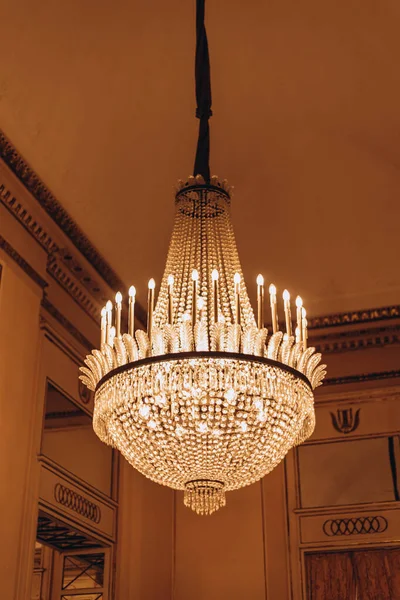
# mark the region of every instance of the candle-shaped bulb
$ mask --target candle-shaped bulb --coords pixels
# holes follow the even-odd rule
[[[284,307],[285,318],[286,326],[286,332],[288,336],[292,336],[292,323],[291,319],[290,300],[290,295],[289,291],[285,289],[283,293]]]
[[[200,297],[199,297],[197,301],[197,307],[200,311],[203,310],[205,303],[204,298]]]
[[[264,327],[264,278],[260,273],[257,277],[257,325],[260,330]]]
[[[279,329],[279,327],[277,311],[276,286],[274,284],[270,284],[269,289],[271,310],[272,324],[273,333],[276,333]]]
[[[115,322],[115,326],[116,336],[118,339],[121,335],[121,324],[122,298],[122,294],[118,291],[116,294],[115,299],[116,303]]]
[[[134,310],[135,306],[136,288],[132,285],[129,289],[129,295],[128,318],[128,331],[129,335],[134,336]]]
[[[241,280],[241,277],[239,273],[235,273],[234,278],[234,282],[236,285],[240,284]]]
[[[107,312],[105,307],[103,307],[101,311],[101,347],[106,341],[106,332],[107,316]]]
[[[296,301],[296,305],[297,309],[296,313],[297,317],[298,341],[300,343],[303,339],[302,317],[303,303],[301,296],[297,296]]]
[[[174,282],[174,277],[173,275],[169,275],[168,278],[168,286],[173,286]]]
[[[214,269],[212,272],[212,280],[214,281],[218,281],[219,277],[219,273],[217,269]]]
[[[153,322],[154,300],[155,279],[151,278],[148,283],[148,304],[147,327],[147,333],[151,344],[152,326]]]
[[[306,311],[306,310],[303,306],[302,309],[302,319],[305,319],[307,314]]]
[[[108,344],[112,343],[110,341],[110,334],[112,322],[112,310],[113,306],[111,301],[109,299],[106,304],[106,343]]]
[[[194,281],[198,281],[199,277],[199,274],[197,270],[196,269],[192,271],[192,280]]]

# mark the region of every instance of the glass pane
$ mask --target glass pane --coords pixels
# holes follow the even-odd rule
[[[68,590],[86,589],[91,590],[95,588],[102,588],[104,579],[104,553],[91,554],[73,555],[65,556],[64,560],[63,579],[62,590]],[[90,594],[86,599],[91,600]],[[93,597],[97,598],[96,593]]]
[[[395,484],[396,458],[390,451],[390,446],[388,438],[377,438],[373,439],[345,441],[332,443],[312,444],[298,447],[300,478],[301,502],[302,507],[309,507],[356,504],[358,503],[395,501],[397,492]],[[396,446],[399,438],[394,438]]]
[[[69,595],[64,595],[62,596],[62,600],[103,600],[103,594],[101,593],[91,593],[87,594]]]

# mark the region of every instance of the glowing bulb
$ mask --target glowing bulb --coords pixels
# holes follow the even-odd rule
[[[234,402],[236,395],[236,394],[233,388],[231,388],[226,391],[225,396],[226,400],[230,403]]]
[[[296,306],[297,308],[301,308],[303,304],[302,298],[299,296],[297,296],[296,301]]]
[[[182,316],[182,321],[185,322],[189,322],[191,318],[189,314],[188,313],[184,313]]]
[[[302,318],[305,319],[306,317],[306,310],[303,306],[302,308]]]
[[[151,419],[148,423],[148,427],[152,429],[154,429],[158,426],[157,425],[156,421],[152,420]]]
[[[283,293],[283,298],[285,301],[289,301],[290,299],[290,293],[285,289]]]
[[[181,437],[182,436],[186,433],[186,431],[182,426],[178,425],[176,428],[175,432],[177,436]]]
[[[206,423],[202,422],[201,421],[198,425],[198,431],[201,433],[206,433],[208,431],[208,427]]]
[[[240,284],[241,280],[241,277],[239,273],[235,273],[234,278],[234,283],[236,284]]]
[[[131,287],[130,285],[129,292],[129,296],[132,298],[136,296],[136,288],[132,285]]]
[[[147,405],[141,405],[139,409],[139,414],[144,418],[148,418],[148,417],[150,413],[150,407]]]
[[[109,300],[106,304],[106,311],[112,311],[112,302]]]
[[[199,310],[203,310],[205,303],[204,298],[200,297],[199,297],[197,301],[197,307]]]
[[[257,277],[257,285],[262,286],[264,285],[264,278],[260,273]]]
[[[196,269],[192,271],[192,280],[194,281],[198,281],[199,277],[199,274],[197,270]]]
[[[219,275],[218,270],[214,269],[212,272],[212,279],[213,281],[217,281],[219,279]]]
[[[116,303],[121,303],[122,301],[122,294],[118,291],[116,294],[115,299]]]
[[[169,275],[168,278],[168,285],[171,286],[174,284],[174,277],[173,275]]]
[[[101,311],[101,316],[103,319],[106,315],[106,311],[107,312],[105,307],[103,307]]]
[[[148,288],[150,289],[154,289],[155,287],[155,280],[152,278],[151,278],[148,283]]]
[[[246,432],[248,428],[248,426],[246,422],[244,421],[243,420],[240,424],[240,429],[241,427],[242,432]]]
[[[276,288],[274,284],[271,284],[269,287],[269,292],[271,295],[275,295],[276,293]]]

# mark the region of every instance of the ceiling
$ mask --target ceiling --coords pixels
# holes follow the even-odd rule
[[[259,272],[278,286],[302,295],[312,315],[399,303],[400,209],[400,6],[396,0],[325,0],[268,0],[207,0],[207,22],[211,59],[214,115],[211,122],[211,171],[235,185],[233,219],[248,288]],[[173,219],[173,184],[191,173],[197,134],[193,82],[195,1],[105,0],[0,1],[3,53],[0,71],[0,127],[127,284],[135,283],[143,302],[149,276],[160,280]]]

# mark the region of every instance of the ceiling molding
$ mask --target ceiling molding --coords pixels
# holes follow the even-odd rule
[[[361,374],[344,376],[340,377],[328,378],[324,380],[324,386],[351,384],[355,383],[359,383],[389,379],[400,378],[400,370],[393,370],[389,371],[375,372]]]
[[[115,290],[120,289],[126,289],[122,281],[115,272],[95,248],[83,232],[35,172],[18,152],[2,130],[0,130],[0,157],[37,201],[46,212],[67,236],[75,246],[94,268],[108,285]]]
[[[366,309],[316,317],[310,317],[308,320],[308,328],[311,330],[359,324],[385,320],[396,319],[400,319],[400,305],[386,307]]]
[[[43,290],[49,285],[30,264],[6,241],[4,237],[0,235],[0,249],[4,251],[38,286],[40,286]]]

